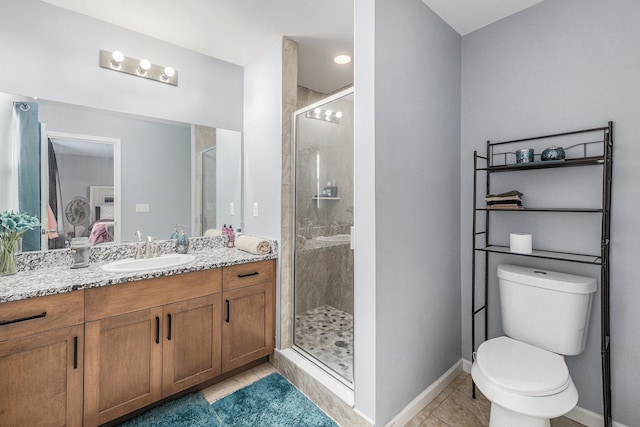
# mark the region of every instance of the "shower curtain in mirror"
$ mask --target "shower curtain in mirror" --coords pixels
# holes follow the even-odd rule
[[[38,121],[38,104],[27,102],[15,102],[14,107],[16,123],[14,127],[19,145],[18,180],[18,189],[19,211],[40,218],[40,125]],[[22,238],[22,251],[40,250],[40,227],[25,233]]]
[[[56,155],[52,141],[48,138],[48,180],[49,188],[48,195],[49,211],[47,229],[57,231],[48,233],[48,249],[60,249],[65,247],[65,242],[63,230],[63,208],[59,173]]]

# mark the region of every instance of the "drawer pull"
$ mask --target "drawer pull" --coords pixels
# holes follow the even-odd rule
[[[157,345],[158,344],[160,343],[160,319],[157,315],[156,317],[156,337],[155,341]]]
[[[74,337],[74,343],[73,358],[74,362],[73,363],[74,369],[77,369],[78,367],[78,336]]]
[[[252,272],[254,273],[242,274],[238,274],[237,277],[240,278],[244,278],[248,277],[255,276],[259,275],[259,272]]]
[[[0,320],[0,326],[2,326],[25,321],[46,317],[47,313],[43,311],[43,313],[36,315],[29,316],[21,318],[10,320]]]
[[[172,338],[172,315],[170,314],[168,314],[168,332],[167,339],[170,341]]]
[[[226,315],[225,322],[228,323],[230,322],[230,302],[227,298],[226,303]]]

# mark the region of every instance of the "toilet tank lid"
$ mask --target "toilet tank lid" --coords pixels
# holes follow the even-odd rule
[[[497,270],[497,274],[499,278],[521,284],[564,292],[580,294],[586,294],[595,292],[597,288],[597,280],[593,278],[533,268],[506,264],[499,264]]]

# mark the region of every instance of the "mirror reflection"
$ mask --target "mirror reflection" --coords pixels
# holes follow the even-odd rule
[[[18,210],[40,216],[43,226],[26,234],[22,242],[22,251],[67,248],[72,237],[86,236],[93,245],[134,240],[135,231],[161,239],[168,239],[178,223],[184,228],[189,236],[201,236],[208,229],[221,229],[224,224],[242,228],[242,140],[240,132],[123,114],[50,101],[34,100],[10,94],[0,94],[0,177],[0,210]],[[208,163],[207,173],[203,173],[203,156]],[[216,153],[214,159],[209,158],[212,150]]]

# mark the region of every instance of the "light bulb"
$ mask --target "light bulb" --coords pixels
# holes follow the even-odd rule
[[[335,113],[335,117],[339,119],[344,115],[339,111]]]
[[[326,110],[325,113],[326,116],[330,116],[332,114],[331,110]]]
[[[169,66],[165,67],[163,72],[160,76],[160,80],[165,83],[169,81],[175,74],[175,69]]]
[[[124,59],[124,54],[120,51],[114,51],[112,54],[112,60],[118,63],[121,63]]]
[[[116,51],[112,52],[112,58],[110,62],[111,67],[117,70],[121,69],[121,64],[124,59],[125,58],[123,53],[119,51]]]
[[[317,116],[318,115],[321,113],[321,109],[320,108],[316,108],[315,110],[314,108],[314,112]]]
[[[143,76],[145,76],[147,72],[151,66],[150,62],[146,59],[142,59],[139,61],[139,65],[136,71],[138,75]]]

